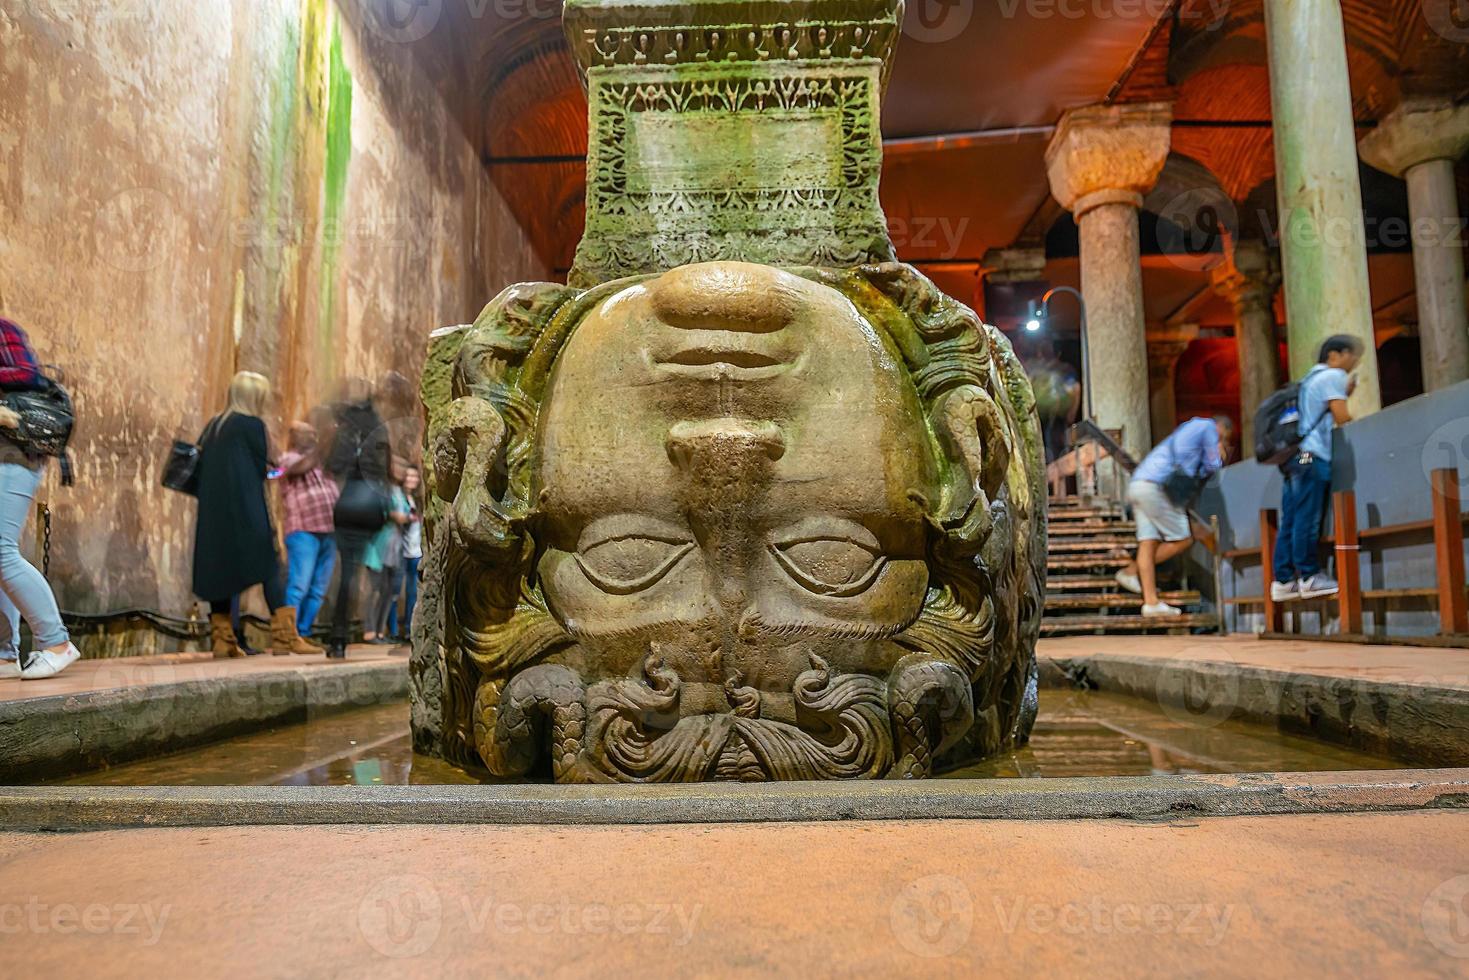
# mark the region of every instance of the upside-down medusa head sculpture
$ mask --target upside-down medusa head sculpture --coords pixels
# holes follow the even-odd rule
[[[415,619],[414,723],[416,747],[497,776],[616,782],[921,777],[1022,744],[1037,710],[1034,646],[1039,627],[1045,558],[1044,485],[1032,392],[1005,338],[910,267],[886,260],[839,266],[743,262],[744,244],[703,260],[614,277],[584,275],[578,285],[532,284],[507,288],[472,326],[437,334],[425,380],[431,480],[435,493],[421,612]]]

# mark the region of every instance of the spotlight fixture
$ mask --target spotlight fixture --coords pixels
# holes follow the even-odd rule
[[[1029,305],[1029,316],[1023,327],[1027,332],[1034,333],[1040,331],[1044,325],[1048,312],[1044,304],[1033,300]]]

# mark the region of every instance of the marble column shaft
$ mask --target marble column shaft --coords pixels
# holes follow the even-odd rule
[[[1144,195],[1155,183],[1168,155],[1172,110],[1165,104],[1081,108],[1064,115],[1046,156],[1053,195],[1076,217],[1080,239],[1081,289],[1086,301],[1091,398],[1097,421],[1106,429],[1122,429],[1124,447],[1139,459],[1152,447],[1152,440],[1138,214]]]
[[[1455,106],[1446,101],[1421,101],[1402,104],[1360,142],[1361,158],[1378,169],[1405,179],[1408,186],[1424,385],[1429,392],[1469,378],[1469,314],[1466,309],[1463,223],[1458,201],[1454,161],[1469,148],[1469,106]]]
[[[1170,330],[1165,335],[1149,337],[1147,351],[1151,391],[1151,418],[1155,441],[1163,441],[1178,424],[1176,373],[1178,361],[1198,334],[1198,325],[1185,325]]]
[[[1213,280],[1215,289],[1232,303],[1235,320],[1235,337],[1240,374],[1241,432],[1242,446],[1253,447],[1253,416],[1260,404],[1281,385],[1277,331],[1274,306],[1281,280],[1278,261],[1261,241],[1246,240],[1234,244],[1230,251],[1230,261],[1214,271]]]
[[[1291,374],[1298,379],[1317,361],[1321,342],[1335,334],[1351,334],[1363,342],[1363,357],[1357,370],[1358,384],[1349,406],[1356,418],[1379,410],[1381,401],[1367,263],[1366,239],[1341,0],[1264,0],[1269,60]]]

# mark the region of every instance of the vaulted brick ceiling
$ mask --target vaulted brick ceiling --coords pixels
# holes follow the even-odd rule
[[[1049,199],[1042,162],[1048,134],[1024,129],[1048,126],[1068,107],[1100,101],[1175,101],[1174,153],[1201,163],[1224,193],[1239,203],[1267,188],[1273,172],[1269,95],[1262,0],[1186,0],[1158,19],[1155,6],[1096,4],[1030,6],[1020,0],[917,0],[911,2],[883,117],[889,142],[882,193],[901,255],[943,274],[973,277],[985,250],[1043,232],[1060,213]],[[586,102],[562,34],[556,0],[493,4],[478,0],[445,0],[446,24],[419,45],[450,79],[440,85],[481,147],[498,185],[544,258],[558,271],[568,266],[583,223]],[[1469,44],[1451,44],[1424,19],[1421,0],[1343,0],[1356,111],[1361,122],[1372,123],[1405,93],[1448,92],[1462,96],[1469,90]],[[944,141],[920,139],[942,134],[969,134]]]

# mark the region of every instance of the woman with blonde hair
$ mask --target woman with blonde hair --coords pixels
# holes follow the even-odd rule
[[[208,424],[199,440],[198,493],[199,506],[194,554],[193,592],[210,603],[213,650],[215,658],[244,657],[231,625],[230,599],[256,585],[262,585],[271,613],[271,650],[277,655],[322,653],[320,649],[304,642],[297,633],[295,610],[286,606],[276,546],[264,490],[271,468],[268,432],[263,418],[270,393],[269,380],[258,374],[242,371],[231,381],[227,409]]]

